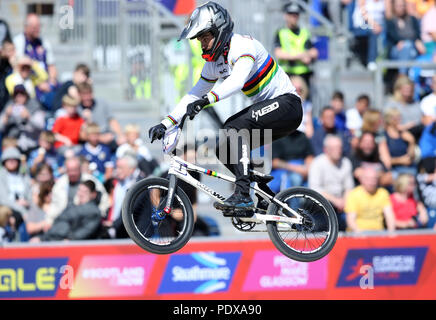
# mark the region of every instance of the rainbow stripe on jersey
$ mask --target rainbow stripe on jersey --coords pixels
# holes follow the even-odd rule
[[[256,95],[264,89],[269,83],[275,75],[278,69],[278,65],[269,54],[267,58],[262,65],[257,71],[244,85],[245,86],[241,89],[246,96],[251,97]]]

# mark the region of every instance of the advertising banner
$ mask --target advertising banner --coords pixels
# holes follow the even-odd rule
[[[213,237],[190,242],[178,252],[168,255],[156,255],[144,251],[129,240],[125,241],[52,243],[48,246],[35,245],[0,248],[0,299],[141,299],[186,300],[211,299],[218,300],[242,300],[269,299],[273,300],[324,299],[436,299],[436,233],[425,234],[363,237],[340,237],[331,253],[318,261],[306,263],[291,260],[281,254],[268,239],[216,241]]]
[[[158,293],[199,293],[203,294],[215,292],[227,292],[231,282],[240,257],[242,253],[237,252],[231,253],[200,252],[196,253],[179,255],[176,254],[170,257],[168,264],[160,285]]]
[[[423,263],[428,249],[427,247],[408,247],[404,248],[356,249],[349,250],[343,264],[338,282],[336,287],[360,287],[359,281],[362,277],[362,267],[366,266],[367,270],[371,270],[375,286],[415,285],[418,281],[422,268]]]
[[[267,251],[257,251],[253,258],[244,283],[243,291],[264,291],[279,290],[302,289],[325,289],[327,285],[327,256],[315,262],[309,263],[305,263],[291,260],[276,250],[269,250]]]
[[[141,296],[145,289],[150,274],[157,256],[151,255],[137,254],[135,255],[111,255],[103,256],[93,255],[83,257],[75,278],[74,286],[70,292],[69,297],[74,298],[121,296],[136,297]]]
[[[63,267],[67,265],[68,257],[61,257],[59,258],[42,258],[20,259],[0,259],[0,298],[33,298],[37,297],[54,298],[58,288],[63,271]]]

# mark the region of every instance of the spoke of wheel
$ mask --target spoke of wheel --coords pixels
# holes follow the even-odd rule
[[[314,240],[315,245],[314,248],[313,246],[314,250],[316,250],[320,248],[319,246],[316,246],[317,242],[317,240],[315,236],[313,238],[312,236],[313,242]],[[314,235],[314,234],[312,231],[311,233]],[[322,247],[322,242],[321,245]]]
[[[306,232],[303,232],[305,240],[304,242],[305,243],[304,248],[305,249],[306,249],[307,245],[310,245],[310,243],[308,239],[307,238]],[[305,251],[307,250],[303,250]]]
[[[310,250],[312,251],[317,249],[319,248],[315,246],[314,247],[312,242],[311,239],[308,239],[309,245],[310,243],[310,248],[314,250]]]
[[[321,220],[321,224],[326,225],[327,231],[311,231],[310,233],[313,239],[306,238],[309,246],[315,249],[319,249],[324,245],[328,238],[330,233],[329,231],[331,227],[329,221],[328,214],[325,208],[308,197],[304,196],[309,214],[313,217],[316,216]],[[307,201],[311,201],[311,205],[307,205]]]
[[[291,233],[287,231],[285,232],[278,232],[283,241],[285,241],[286,243],[287,234]]]
[[[292,240],[295,240],[291,243],[290,244],[288,240],[288,242],[286,241],[285,241],[290,247],[295,249],[297,248],[294,248],[293,244],[297,241],[298,241],[299,233],[300,232],[296,232],[296,235],[294,239]]]
[[[276,227],[279,234],[282,239],[285,243],[288,243],[285,238],[287,238],[287,235],[292,233],[293,234],[296,232],[290,231],[281,231],[283,232],[278,231],[278,226],[276,223]],[[295,234],[297,234],[297,239],[298,237],[298,232]]]
[[[164,221],[159,221],[155,229],[155,235],[160,238],[161,238],[160,235],[160,228],[163,222]]]
[[[309,245],[309,250],[310,248],[310,243],[307,237],[307,233],[305,232],[304,232],[305,244],[304,248],[305,250],[303,251],[307,251],[306,249]]]
[[[152,224],[151,221],[149,225],[148,225],[143,233],[143,236],[146,237],[147,232],[151,229],[149,228],[154,226]]]
[[[318,238],[316,237],[314,232],[312,230],[312,233],[314,237],[315,241],[317,241],[318,240],[320,244],[320,247],[323,245],[324,241],[316,239]]]

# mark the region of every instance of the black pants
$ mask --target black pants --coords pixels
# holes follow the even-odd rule
[[[265,137],[271,138],[269,142],[274,141],[290,134],[296,130],[302,121],[302,108],[300,98],[292,94],[285,94],[276,98],[263,101],[252,105],[246,108],[227,119],[224,125],[224,129],[220,134],[220,142],[216,151],[217,157],[236,177],[236,191],[249,196],[250,181],[249,172],[251,165],[250,151],[265,145]]]

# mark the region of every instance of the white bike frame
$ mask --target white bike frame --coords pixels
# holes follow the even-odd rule
[[[193,171],[230,182],[235,183],[236,179],[226,175],[194,165],[171,153],[167,154],[170,158],[170,167],[168,172],[169,178],[172,175],[184,181],[195,188],[200,190],[216,200],[223,203],[226,198],[190,175],[188,171]],[[289,217],[255,213],[255,216],[251,218],[239,218],[245,222],[258,222],[265,223],[268,221],[273,221],[294,224],[302,224],[303,219],[301,215],[291,208],[285,203],[280,201],[274,197],[261,190],[256,182],[254,182],[253,186],[250,186],[253,190],[263,198],[287,210],[292,213],[295,217]],[[253,170],[253,174],[263,176],[263,174]],[[169,190],[169,198],[171,198],[170,194],[173,194],[173,190]],[[167,207],[170,208],[171,203],[167,203]]]

